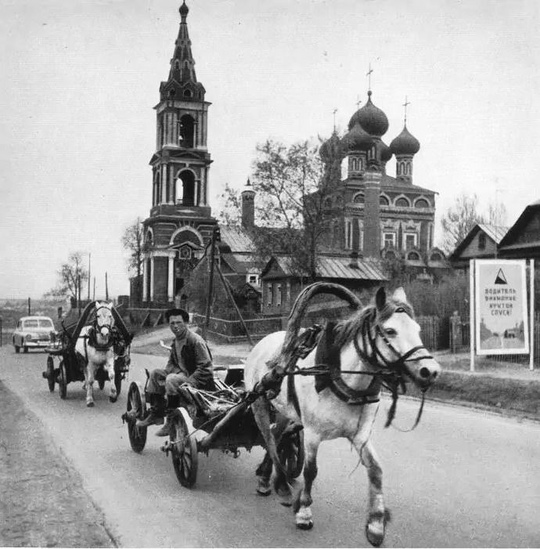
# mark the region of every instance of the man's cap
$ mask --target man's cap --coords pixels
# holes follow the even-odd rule
[[[172,308],[174,309],[170,309],[165,312],[165,318],[168,323],[169,321],[171,316],[180,316],[183,318],[184,322],[188,323],[190,319],[189,317],[189,313],[183,309],[177,308]]]

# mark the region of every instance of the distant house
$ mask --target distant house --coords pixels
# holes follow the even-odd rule
[[[467,235],[456,247],[454,251],[449,257],[450,263],[454,269],[463,270],[468,270],[470,259],[491,259],[499,257],[498,246],[508,230],[507,227],[484,224],[476,224]]]
[[[498,255],[502,258],[540,259],[540,199],[527,206],[518,219],[501,240],[498,247]]]
[[[360,259],[344,255],[340,256],[319,256],[317,260],[317,280],[341,284],[360,296],[374,288],[388,281],[387,275],[381,266],[379,261],[371,258]],[[308,282],[295,274],[291,267],[291,258],[284,256],[273,256],[269,261],[261,274],[262,286],[262,312],[267,315],[279,315],[289,312],[298,295]]]

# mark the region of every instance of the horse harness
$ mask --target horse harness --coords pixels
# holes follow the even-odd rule
[[[286,374],[289,399],[300,419],[301,415],[294,380],[294,375],[315,375],[315,388],[318,393],[327,388],[342,401],[350,405],[364,405],[378,403],[381,387],[388,389],[392,396],[392,402],[385,427],[389,426],[394,419],[400,387],[404,395],[406,391],[405,378],[406,363],[434,357],[428,354],[413,356],[420,350],[428,350],[422,345],[415,346],[405,353],[401,355],[385,335],[378,321],[373,334],[369,326],[361,334],[365,350],[368,346],[373,350],[370,355],[360,348],[357,337],[354,337],[354,344],[358,357],[378,370],[371,372],[347,371],[341,370],[340,349],[335,343],[334,329],[336,324],[330,321],[323,332],[322,326],[316,324],[300,334],[297,345],[292,357],[284,368],[276,368],[277,364],[272,364],[273,368],[261,381],[261,385],[268,389],[266,393],[267,399],[275,398],[279,392],[278,379],[280,384]],[[342,374],[369,375],[373,378],[366,389],[352,389],[343,379]],[[303,369],[297,368],[297,359],[306,357],[316,346],[315,366]],[[384,356],[376,341],[378,335],[389,350],[397,357],[390,361]],[[420,408],[413,429],[418,425],[423,410],[425,393],[424,388]],[[404,308],[398,308],[395,312],[408,314]]]

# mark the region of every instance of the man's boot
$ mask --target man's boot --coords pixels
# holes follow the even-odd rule
[[[147,427],[151,425],[160,425],[164,423],[165,407],[166,404],[164,396],[157,394],[149,394],[150,406],[149,415],[145,419],[141,420],[137,420],[136,425],[138,427]]]
[[[156,436],[161,437],[170,436],[171,432],[172,424],[172,419],[180,403],[179,395],[167,395],[167,402],[166,421],[164,425],[155,433]]]

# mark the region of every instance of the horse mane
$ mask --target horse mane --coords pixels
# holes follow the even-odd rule
[[[389,297],[381,310],[377,309],[376,305],[372,303],[343,320],[338,323],[335,328],[335,341],[337,345],[344,346],[354,340],[359,333],[366,333],[370,326],[377,322],[382,323],[389,319],[398,309],[401,309],[412,318],[414,318],[414,311],[412,305],[407,302],[397,300]]]

